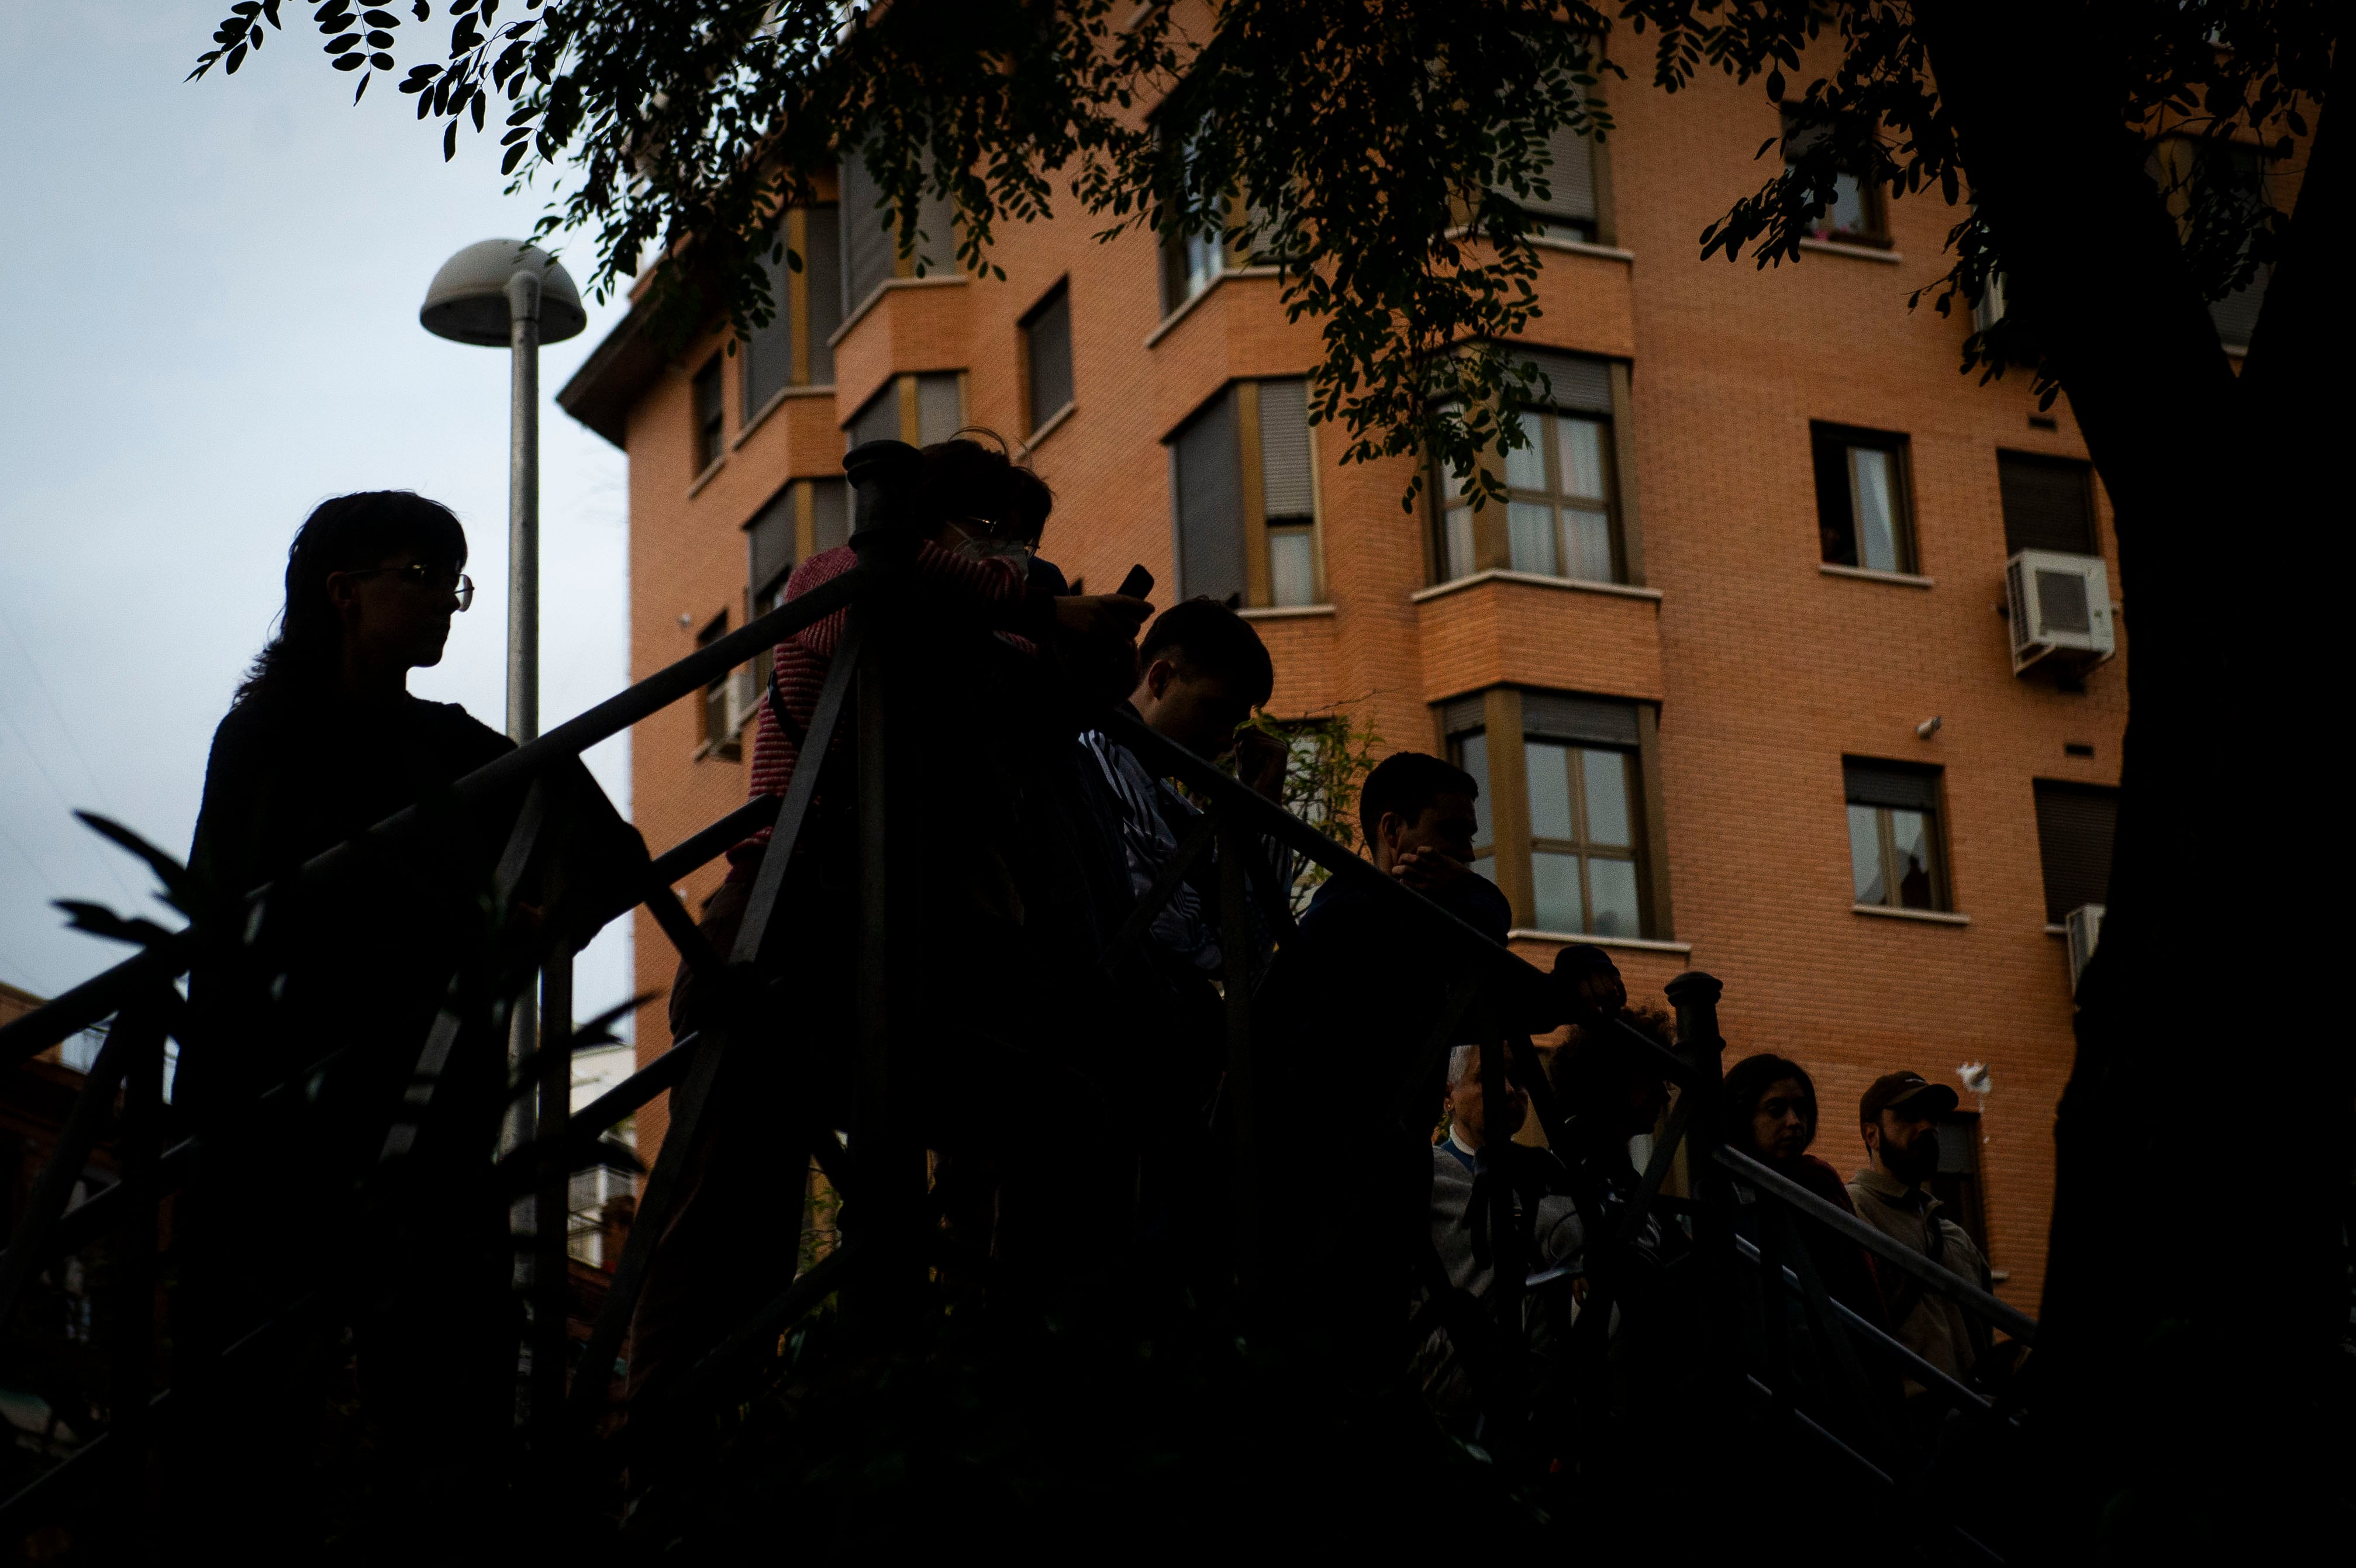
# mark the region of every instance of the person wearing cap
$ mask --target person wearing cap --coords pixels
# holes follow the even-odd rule
[[[1957,1093],[1909,1070],[1879,1078],[1860,1098],[1860,1125],[1869,1164],[1857,1173],[1847,1189],[1858,1216],[1893,1240],[1985,1290],[1991,1283],[1987,1261],[1965,1231],[1944,1214],[1927,1185],[1937,1169],[1940,1153],[1936,1119],[1957,1107]],[[1882,1274],[1892,1332],[1909,1349],[1959,1381],[1969,1378],[1980,1356],[1975,1320],[1958,1305],[1892,1267]],[[1925,1391],[1911,1378],[1905,1384],[1910,1402]]]

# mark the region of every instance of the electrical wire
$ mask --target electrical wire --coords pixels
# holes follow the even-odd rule
[[[109,816],[120,820],[122,816],[111,800],[102,781],[80,747],[73,729],[48,685],[37,660],[6,613],[5,604],[0,604],[0,628],[5,628],[21,654],[39,690],[100,803]]]
[[[37,770],[70,816],[74,808],[42,759],[39,751],[34,747],[14,717],[4,708],[0,708],[0,720],[4,720],[31,759]],[[133,891],[123,878],[113,858],[102,854],[100,858],[109,875],[135,907],[140,902],[140,895]]]

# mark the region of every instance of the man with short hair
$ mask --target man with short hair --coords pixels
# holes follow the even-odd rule
[[[1487,1185],[1501,1179],[1511,1185],[1515,1232],[1524,1238],[1526,1285],[1522,1305],[1523,1350],[1548,1360],[1560,1346],[1572,1312],[1571,1283],[1585,1238],[1581,1218],[1564,1190],[1565,1171],[1552,1152],[1512,1141],[1527,1118],[1528,1098],[1526,1090],[1507,1079],[1508,1098],[1501,1104],[1487,1104],[1481,1046],[1466,1044],[1451,1050],[1443,1105],[1448,1131],[1431,1150],[1430,1238],[1451,1290],[1485,1302],[1495,1282]],[[1461,1302],[1446,1312],[1417,1354],[1417,1371],[1426,1397],[1438,1419],[1468,1438],[1479,1435],[1479,1360],[1463,1336],[1480,1339],[1490,1333],[1488,1314],[1468,1312]],[[1525,1401],[1536,1390],[1532,1386],[1509,1392]]]
[[[1860,1126],[1869,1162],[1847,1187],[1858,1215],[1892,1239],[1985,1290],[1991,1283],[1987,1261],[1964,1228],[1945,1217],[1927,1185],[1939,1168],[1938,1118],[1956,1109],[1957,1093],[1909,1070],[1879,1077],[1860,1099]],[[1926,1360],[1960,1381],[1968,1377],[1977,1361],[1982,1330],[1963,1307],[1892,1267],[1882,1275],[1894,1336]],[[1911,1379],[1905,1385],[1910,1398],[1925,1391]]]

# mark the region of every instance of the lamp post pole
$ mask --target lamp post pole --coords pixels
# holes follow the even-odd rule
[[[509,466],[509,551],[506,726],[508,737],[519,747],[538,737],[539,567],[539,476],[538,369],[541,278],[534,269],[519,268],[505,283],[511,357],[511,421]],[[509,1026],[509,1060],[511,1070],[531,1057],[539,1047],[539,996],[529,985],[516,999]],[[533,1096],[526,1094],[511,1099],[506,1141],[509,1147],[520,1147],[533,1141],[539,1122]]]

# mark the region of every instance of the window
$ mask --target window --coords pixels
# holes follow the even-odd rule
[[[1558,127],[1549,136],[1547,165],[1544,172],[1549,189],[1547,198],[1529,197],[1521,204],[1529,215],[1539,221],[1543,232],[1549,237],[1593,242],[1597,236],[1598,214],[1593,143],[1570,127]]]
[[[1313,446],[1307,414],[1305,379],[1234,382],[1169,440],[1181,595],[1218,598],[1254,607],[1299,607],[1321,603],[1321,562],[1317,530]]]
[[[1846,166],[1835,172],[1831,200],[1817,211],[1810,231],[1815,239],[1887,248],[1889,244],[1881,191]],[[1786,165],[1791,165],[1831,133],[1827,125],[1803,125],[1787,113],[1784,120],[1783,141]]]
[[[2039,779],[2033,785],[2047,923],[2061,924],[2071,911],[2086,904],[2104,905],[2106,901],[2117,814],[2117,793],[2115,789]]]
[[[1939,840],[1937,770],[1848,759],[1844,767],[1853,875],[1853,901],[1859,905],[1922,910],[1945,910],[1948,906]]]
[[[2197,242],[2207,235],[2195,236],[2196,215],[2203,215],[2207,222],[2244,232],[2271,205],[2265,154],[2256,146],[2195,137],[2168,137],[2155,144],[2149,168],[2186,238]],[[2247,283],[2208,305],[2222,345],[2233,350],[2246,350],[2264,302],[2271,268],[2261,264]],[[2246,238],[2236,259],[2246,254]]]
[[[1505,569],[1572,580],[1615,582],[1627,580],[1619,537],[1610,368],[1601,360],[1537,351],[1526,355],[1547,377],[1551,405],[1520,411],[1526,444],[1505,454],[1503,475],[1510,497],[1505,506],[1479,505],[1446,474],[1434,487],[1440,511],[1434,549],[1440,581],[1451,581],[1486,570]]]
[[[694,471],[700,475],[723,455],[723,417],[722,379],[722,355],[715,354],[692,379],[691,389],[694,427]]]
[[[2008,557],[2028,549],[2085,555],[2098,554],[2093,506],[2091,465],[2083,462],[2026,453],[1998,451],[1999,484]]]
[[[1976,1113],[1954,1111],[1937,1117],[1934,1124],[1939,1150],[1938,1165],[1930,1183],[1931,1192],[1945,1211],[1944,1217],[1963,1227],[1985,1258],[1988,1253],[1979,1170],[1980,1119]]]
[[[1441,715],[1451,756],[1479,784],[1474,869],[1496,881],[1514,905],[1516,926],[1555,933],[1637,938],[1665,925],[1648,863],[1647,805],[1642,786],[1643,712],[1636,705],[1546,693],[1501,690],[1449,703]],[[1519,731],[1518,752],[1500,755],[1492,736]]]
[[[1817,422],[1811,425],[1822,560],[1825,563],[1892,572],[1915,571],[1906,459],[1908,444],[1906,436]]]
[[[948,371],[917,375],[899,374],[876,392],[846,426],[846,449],[873,440],[894,439],[921,446],[948,440],[963,426],[963,372]]]
[[[787,484],[745,526],[748,553],[747,603],[752,614],[758,616],[782,604],[786,583],[794,566],[811,556],[848,542],[851,507],[848,480],[841,478],[800,479]]]
[[[734,724],[730,688],[735,672],[730,670],[707,684],[703,698],[703,724],[701,740],[708,753],[734,761],[741,753]],[[727,613],[723,612],[700,632],[696,640],[699,649],[709,646],[728,634],[729,628]]]
[[[832,382],[831,349],[827,341],[841,322],[840,242],[837,208],[792,208],[785,217],[778,238],[803,261],[803,270],[796,272],[781,259],[764,259],[774,314],[767,325],[755,329],[741,344],[743,365],[743,407],[747,423],[764,411],[776,395],[789,386],[825,385]]]
[[[842,163],[841,179],[841,312],[836,325],[862,305],[887,279],[935,274],[953,265],[955,254],[953,203],[926,187],[919,195],[917,217],[918,237],[910,254],[900,254],[894,219],[862,156],[851,156]]]
[[[1070,403],[1073,398],[1072,337],[1068,285],[1060,283],[1021,322],[1029,432],[1035,432]]]

